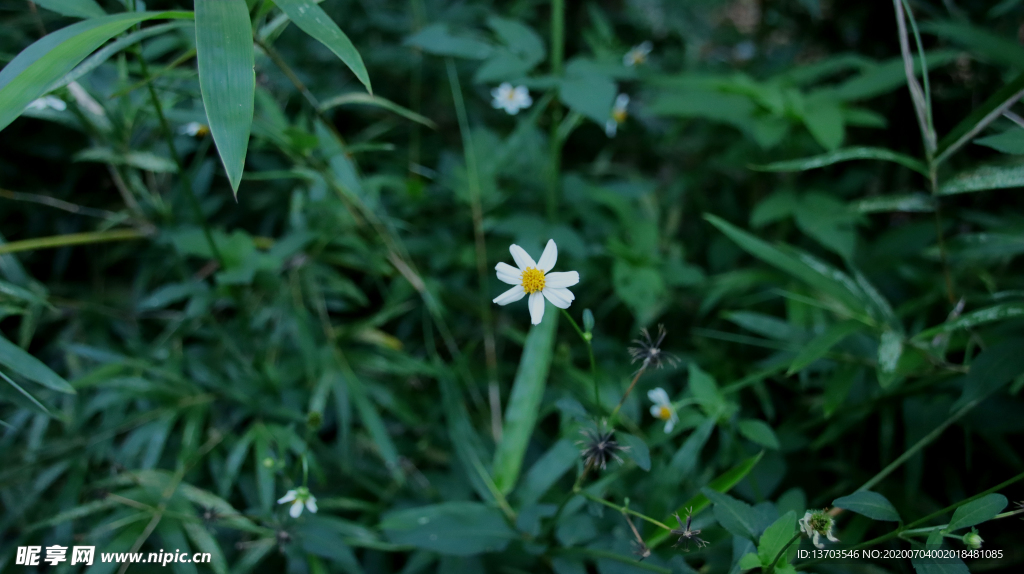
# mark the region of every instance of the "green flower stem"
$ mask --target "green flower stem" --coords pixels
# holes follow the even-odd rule
[[[624,506],[617,505],[600,497],[591,494],[582,490],[577,487],[575,492],[587,499],[601,504],[625,514],[628,514],[637,517],[663,529],[671,531],[672,528],[655,519]]]
[[[556,216],[560,183],[561,157],[563,140],[559,137],[559,128],[562,118],[562,110],[560,104],[556,101],[552,108],[552,119],[550,131],[550,146],[549,153],[550,157],[549,176],[547,195],[547,216],[550,221],[554,221]],[[551,7],[551,74],[558,79],[562,74],[564,55],[564,36],[565,0],[552,0]]]
[[[589,356],[591,376],[594,387],[595,404],[597,409],[602,411],[601,404],[599,387],[596,375],[596,364],[592,346],[592,336],[588,333],[583,332],[582,330],[567,311],[564,309],[560,309],[562,313],[569,321],[582,340],[586,343]]]
[[[902,530],[899,535],[899,537],[915,536],[923,534],[928,534],[937,530],[942,530],[948,527],[949,523],[936,526]],[[1006,512],[994,516],[991,520],[996,520],[1010,517],[1021,514],[1024,514],[1024,508]],[[948,535],[951,537],[960,539],[962,536],[956,535]]]
[[[766,574],[773,574],[775,570],[777,564],[779,560],[791,545],[799,539],[802,533],[799,530],[787,543],[784,547],[780,549],[773,559]]]
[[[639,379],[646,370],[646,361],[644,364],[636,374],[631,383],[615,408],[609,418],[613,421],[623,405],[625,401],[631,393]]]

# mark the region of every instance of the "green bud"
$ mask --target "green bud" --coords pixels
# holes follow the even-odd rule
[[[595,323],[594,316],[591,310],[588,308],[583,311],[583,320],[584,332],[589,335],[593,330]]]
[[[584,340],[588,342],[592,340],[593,336],[593,334],[589,332],[585,332],[583,335]]]
[[[275,466],[275,462],[273,458],[269,457],[267,457],[263,459],[262,463],[264,467],[268,468],[272,468]]]
[[[972,531],[964,535],[962,538],[963,543],[967,546],[972,549],[980,549],[982,545],[983,541],[982,537],[981,537],[974,528]]]

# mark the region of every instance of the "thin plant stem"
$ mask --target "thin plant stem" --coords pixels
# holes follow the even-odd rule
[[[559,131],[562,115],[561,105],[557,101],[552,104],[552,118],[550,132],[550,147],[549,151],[550,159],[546,207],[548,220],[554,221],[557,213],[560,188],[561,156],[563,143]],[[552,0],[551,7],[551,58],[550,63],[552,76],[557,78],[562,75],[564,52],[565,0]]]
[[[500,393],[497,380],[498,376],[495,338],[490,299],[487,295],[486,247],[484,235],[481,196],[481,186],[477,158],[458,76],[453,60],[449,57],[446,61],[449,82],[452,93],[462,140],[467,171],[470,202],[474,236],[476,265],[480,292],[480,312],[484,330],[485,359],[488,375],[488,382],[492,435],[495,441],[500,441],[502,432],[502,423]]]
[[[587,499],[596,502],[625,514],[635,516],[652,524],[668,531],[673,530],[669,526],[659,521],[641,513],[624,506],[617,505],[600,497],[594,495],[577,488],[577,493]],[[639,539],[639,536],[634,527],[633,530]],[[630,527],[634,526],[630,522]]]
[[[775,570],[776,565],[781,557],[792,544],[798,540],[802,533],[798,531],[786,544],[786,545],[779,550],[773,559],[766,574],[773,574]]]
[[[589,334],[582,331],[582,330],[570,315],[567,310],[561,309],[562,314],[568,319],[573,327],[587,346],[589,356],[591,376],[594,387],[595,400],[595,404],[598,409],[601,409],[600,391],[596,375],[596,363],[592,347],[592,337],[588,337]]]
[[[631,393],[639,379],[645,371],[647,367],[646,361],[637,372],[628,388],[611,414],[609,418],[614,420],[626,400]]]

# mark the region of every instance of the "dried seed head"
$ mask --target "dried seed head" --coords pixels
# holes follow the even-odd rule
[[[684,551],[689,551],[688,545],[690,541],[694,542],[698,548],[708,545],[707,542],[698,536],[701,532],[701,529],[691,529],[692,517],[692,508],[688,510],[685,525],[677,513],[674,515],[681,528],[671,530],[671,534],[679,537],[674,546],[684,545]]]
[[[644,370],[649,367],[657,369],[662,367],[664,363],[668,363],[671,367],[676,365],[678,359],[672,355],[663,351],[660,347],[667,333],[663,325],[659,323],[657,338],[652,338],[649,331],[645,328],[641,329],[641,337],[633,341],[637,346],[628,348],[628,350],[632,358],[632,362],[642,361],[640,369]]]
[[[628,448],[618,444],[614,437],[614,431],[599,427],[593,430],[585,429],[581,431],[585,439],[576,443],[582,447],[581,455],[587,467],[604,470],[611,459],[623,462],[618,453]]]

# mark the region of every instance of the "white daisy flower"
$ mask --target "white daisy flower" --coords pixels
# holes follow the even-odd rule
[[[40,111],[47,109],[52,109],[58,111],[65,111],[67,107],[66,103],[62,99],[49,95],[48,95],[41,98],[35,99],[26,106],[26,109]]]
[[[832,533],[834,522],[833,518],[823,510],[813,511],[808,510],[803,517],[798,521],[802,532],[812,539],[814,546],[820,549],[824,548],[824,544],[819,541],[820,536],[824,536],[829,540],[833,542],[840,542]]]
[[[630,49],[623,57],[623,64],[627,67],[633,67],[644,64],[653,47],[651,41],[645,41],[640,44]]]
[[[291,503],[289,513],[292,518],[298,518],[303,511],[303,507],[315,514],[318,509],[316,503],[316,498],[310,493],[308,488],[304,486],[288,491],[284,496],[278,500],[278,504],[284,504]]]
[[[181,126],[178,131],[179,134],[186,135],[193,137],[199,137],[204,136],[209,133],[209,127],[201,123],[193,121]]]
[[[504,82],[496,88],[491,91],[493,99],[492,106],[496,109],[504,109],[509,115],[515,115],[522,109],[526,109],[532,105],[532,99],[529,94],[528,89],[524,86],[513,87],[510,83]]]
[[[617,96],[609,118],[606,122],[605,129],[607,137],[615,137],[617,131],[618,125],[622,123],[626,120],[628,115],[627,110],[630,98],[627,94],[622,93]]]
[[[545,298],[558,308],[565,309],[570,306],[575,297],[568,288],[579,283],[579,275],[576,271],[548,273],[556,265],[557,255],[557,248],[554,240],[549,240],[538,263],[534,261],[520,246],[514,244],[510,246],[510,252],[518,268],[501,262],[496,265],[497,277],[501,281],[515,286],[494,299],[493,302],[503,306],[521,299],[528,294],[530,295],[528,303],[532,324],[539,324],[543,318],[545,306],[544,302]]]
[[[676,410],[672,404],[666,391],[659,387],[648,391],[648,398],[654,403],[650,409],[651,415],[656,418],[665,421],[664,431],[666,434],[671,432],[679,419]]]

